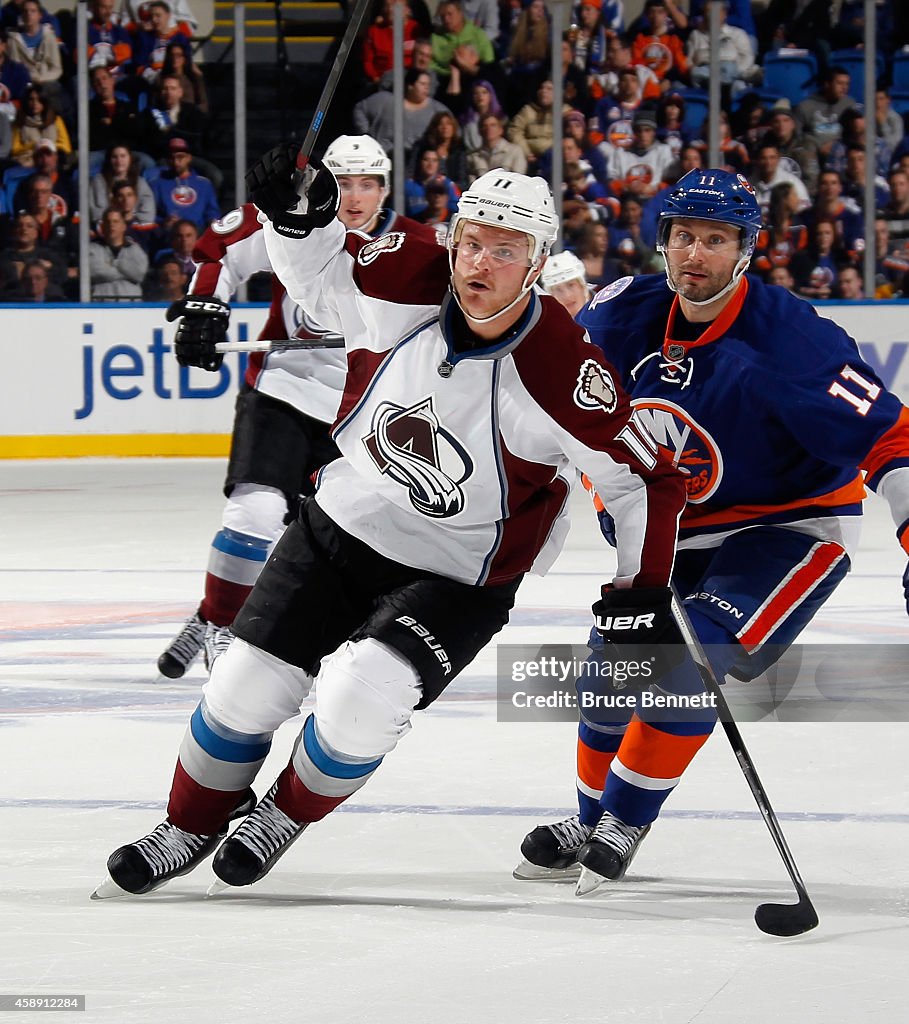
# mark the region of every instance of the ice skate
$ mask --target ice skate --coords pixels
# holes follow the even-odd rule
[[[207,622],[196,612],[185,624],[170,644],[157,660],[157,666],[162,675],[174,679],[181,678],[203,647]]]
[[[210,673],[216,660],[226,651],[233,638],[229,626],[218,626],[208,621],[205,626],[203,645],[204,649],[204,661],[206,669]]]
[[[223,884],[214,883],[208,891],[212,895],[228,886],[243,886],[252,884],[265,876],[277,861],[311,823],[296,823],[275,805],[274,798],[278,785],[277,781],[242,824],[219,848],[212,864],[214,872]]]
[[[578,814],[559,822],[535,827],[524,839],[521,845],[521,852],[524,859],[513,871],[513,877],[520,880],[549,880],[554,881],[577,878],[579,869],[577,855],[579,847],[588,840],[592,827],[580,823]]]
[[[255,804],[255,793],[250,789],[243,794],[239,804],[219,831],[210,835],[199,835],[185,831],[166,820],[145,837],[115,850],[107,862],[109,875],[92,893],[91,899],[103,899],[118,896],[147,894],[174,878],[187,873],[208,857],[227,832],[229,822],[250,813]]]
[[[651,825],[640,826],[628,825],[608,812],[604,812],[603,816],[591,833],[588,840],[579,849],[577,857],[581,870],[576,892],[579,897],[591,894],[605,881],[619,881],[625,874]]]

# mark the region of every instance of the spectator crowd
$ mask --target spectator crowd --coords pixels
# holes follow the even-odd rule
[[[710,72],[709,13],[720,8],[721,163],[750,181],[765,216],[751,271],[808,299],[861,299],[865,245],[874,245],[877,299],[909,295],[909,2],[876,0],[878,59],[874,111],[863,109],[864,1],[855,0],[645,0],[643,7],[618,0],[574,0],[558,53],[564,105],[554,111],[550,16],[545,0],[440,0],[433,10],[422,0],[378,0],[355,69],[360,89],[345,130],[374,136],[389,152],[393,147],[392,13],[395,2],[403,6],[405,51],[404,134],[406,177],[404,214],[444,230],[463,189],[489,169],[500,167],[551,178],[555,145],[562,153],[563,244],[583,261],[590,284],[602,286],[622,276],[661,270],[655,235],[660,193],[688,171],[707,165],[706,89]],[[203,66],[194,62],[192,40],[197,23],[186,0],[90,0],[88,14],[91,285],[93,300],[169,300],[182,294],[193,271],[192,251],[199,234],[221,214],[222,171],[204,156],[210,112]],[[9,0],[0,11],[0,301],[55,301],[77,298],[78,174],[75,158],[75,12],[49,12],[36,0]],[[874,180],[875,238],[865,240],[865,181]],[[874,153],[865,153],[865,125],[870,116],[876,129]]]

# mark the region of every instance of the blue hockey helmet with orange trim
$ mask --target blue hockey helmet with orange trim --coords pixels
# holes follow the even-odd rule
[[[711,221],[737,226],[742,230],[742,255],[751,258],[762,223],[762,214],[752,186],[743,175],[719,169],[692,169],[664,194],[660,211],[657,238],[658,246],[662,251],[672,218],[684,218]]]

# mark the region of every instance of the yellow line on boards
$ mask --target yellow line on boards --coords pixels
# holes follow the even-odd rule
[[[229,454],[230,434],[111,434],[107,435],[84,435],[0,436],[0,458],[13,459],[122,456],[145,457],[151,456],[225,457]]]

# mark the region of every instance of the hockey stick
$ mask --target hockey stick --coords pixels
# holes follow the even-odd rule
[[[215,344],[215,351],[219,353],[248,353],[286,351],[339,349],[344,348],[344,341],[340,337],[330,339],[290,339],[256,340],[248,342],[224,342]]]
[[[367,11],[372,5],[372,0],[356,0],[351,17],[318,102],[314,115],[296,160],[297,171],[301,175],[308,163],[331,102],[346,64],[349,53],[358,35]]]
[[[716,709],[733,751],[795,888],[799,899],[797,904],[761,904],[756,908],[754,916],[758,928],[766,933],[778,936],[795,936],[811,930],[818,925],[819,919],[797,867],[782,830],[738,727],[732,716],[715,673],[694,630],[677,592],[673,586],[672,591],[672,610],[683,639],[699,671],[706,690],[713,698]]]

